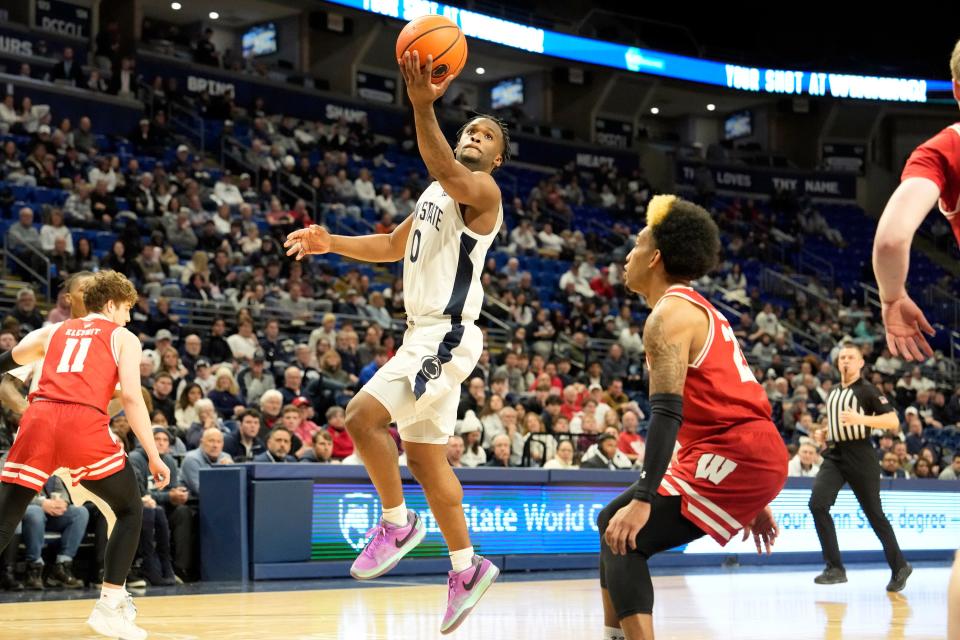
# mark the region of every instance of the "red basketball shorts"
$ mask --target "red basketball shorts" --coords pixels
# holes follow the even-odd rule
[[[120,442],[110,430],[108,416],[87,405],[38,400],[31,403],[21,419],[19,429],[0,478],[4,482],[18,484],[27,488],[39,491],[52,473],[62,466],[69,469],[74,486],[82,480],[98,480],[109,476],[123,469],[126,461],[126,455]]]
[[[759,423],[734,428],[720,434],[688,443],[679,450],[677,460],[667,471],[658,490],[658,494],[680,496],[682,514],[723,546],[778,495],[785,483],[787,475],[787,451],[775,426]]]

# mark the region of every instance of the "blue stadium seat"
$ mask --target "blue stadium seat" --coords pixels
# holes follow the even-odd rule
[[[94,250],[98,252],[108,252],[111,250],[114,243],[117,238],[116,234],[109,232],[97,232],[94,241]]]

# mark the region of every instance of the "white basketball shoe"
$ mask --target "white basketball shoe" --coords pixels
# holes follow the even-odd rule
[[[147,631],[137,626],[134,622],[136,615],[136,609],[133,605],[132,599],[128,595],[124,602],[118,607],[114,608],[102,601],[98,601],[88,619],[87,623],[90,628],[101,635],[122,640],[145,640],[148,636]]]

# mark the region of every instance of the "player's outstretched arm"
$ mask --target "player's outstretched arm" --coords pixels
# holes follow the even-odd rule
[[[139,364],[142,357],[142,349],[139,339],[126,329],[120,329],[118,367],[122,403],[126,416],[131,427],[147,454],[151,473],[153,474],[157,490],[162,489],[169,483],[170,471],[160,457],[156,447],[152,432],[149,415],[142,393]]]
[[[413,219],[411,214],[390,234],[372,234],[354,237],[330,234],[324,227],[317,225],[295,231],[288,236],[284,244],[287,256],[293,256],[298,261],[309,255],[317,255],[332,253],[357,260],[371,263],[394,262],[403,259],[407,239]]]
[[[430,174],[439,182],[446,192],[458,202],[483,211],[494,208],[501,198],[499,188],[490,174],[483,171],[472,171],[455,159],[452,149],[445,138],[435,115],[433,103],[444,94],[455,76],[451,75],[437,86],[430,81],[433,67],[432,56],[428,56],[424,69],[420,68],[419,52],[414,51],[412,55],[408,52],[397,61],[407,86],[408,95],[413,106],[418,145],[422,158]]]
[[[0,375],[24,365],[32,364],[43,357],[48,339],[52,330],[60,324],[46,326],[31,332],[9,351],[0,354]]]
[[[912,360],[922,360],[934,353],[923,333],[933,335],[934,331],[922,312],[907,294],[906,281],[909,268],[909,254],[913,236],[939,198],[940,190],[936,183],[926,178],[912,177],[903,181],[889,199],[878,225],[873,251],[873,266],[880,294],[887,344],[893,354]]]

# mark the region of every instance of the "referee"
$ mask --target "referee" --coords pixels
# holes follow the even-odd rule
[[[848,582],[841,558],[835,527],[830,511],[842,486],[848,483],[882,545],[886,559],[892,571],[892,577],[886,588],[890,593],[903,590],[912,568],[903,557],[893,530],[882,509],[880,497],[880,472],[875,451],[870,439],[872,429],[899,431],[900,425],[896,412],[887,399],[876,388],[861,377],[861,371],[865,363],[859,347],[852,343],[845,343],[838,354],[838,365],[841,375],[841,385],[834,388],[826,399],[828,418],[827,450],[823,454],[824,461],[816,478],[809,503],[827,568],[813,580],[818,584],[832,584]]]

